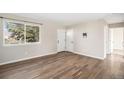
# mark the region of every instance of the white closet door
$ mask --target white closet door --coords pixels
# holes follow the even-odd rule
[[[73,29],[68,29],[66,33],[66,50],[70,52],[73,52],[74,50],[74,33]]]
[[[115,30],[114,28],[113,35],[113,49],[116,49],[123,50],[123,28],[116,28]]]
[[[66,38],[65,30],[63,29],[59,29],[57,32],[57,50],[58,52],[65,51],[65,36]]]
[[[110,38],[109,36],[111,43],[110,42],[111,49],[111,53],[115,54],[124,55],[124,28],[113,28],[111,29],[110,30],[110,36],[109,34]]]

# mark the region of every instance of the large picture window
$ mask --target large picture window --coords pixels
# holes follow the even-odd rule
[[[6,45],[15,45],[24,44],[39,43],[40,41],[40,25],[28,23],[19,22],[10,20],[4,20],[3,23],[3,27],[4,43]]]

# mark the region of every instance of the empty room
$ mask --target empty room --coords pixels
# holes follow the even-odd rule
[[[0,13],[0,79],[124,79],[124,13]]]

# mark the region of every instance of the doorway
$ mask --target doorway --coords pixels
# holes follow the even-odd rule
[[[110,31],[110,48],[111,50],[110,49],[111,54],[123,55],[124,57],[124,28],[111,28]]]

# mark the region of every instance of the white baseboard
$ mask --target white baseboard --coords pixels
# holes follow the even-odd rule
[[[73,52],[73,53],[81,55],[86,56],[93,58],[100,59],[100,60],[104,60],[106,58],[95,56],[91,55],[83,54],[79,52]]]
[[[51,53],[41,55],[35,56],[24,58],[19,59],[15,60],[8,61],[1,63],[0,64],[0,65],[11,64],[9,63],[14,63],[22,61],[31,59],[41,57],[50,55],[55,54],[58,52],[53,52]]]
[[[58,53],[57,52],[54,52],[50,53],[41,55],[35,56],[24,58],[19,59],[15,60],[8,61],[6,62],[0,63],[0,65],[11,64],[9,63],[14,63],[22,61],[27,60],[34,58],[36,58],[46,56],[54,54]],[[104,60],[104,58],[103,57],[99,57],[90,55],[83,54],[78,52],[73,52],[73,53],[81,55],[90,57],[95,58],[102,60]]]

